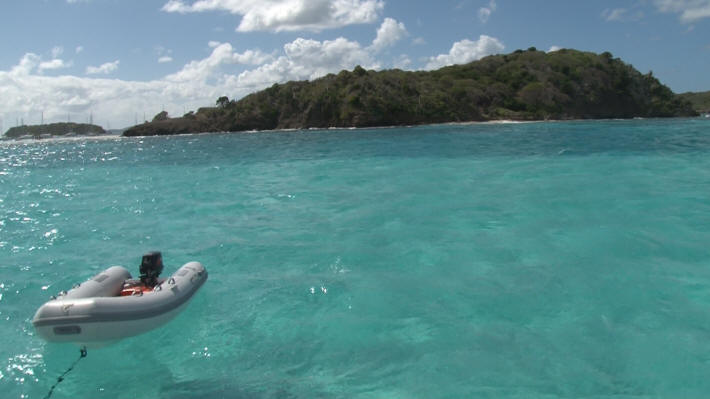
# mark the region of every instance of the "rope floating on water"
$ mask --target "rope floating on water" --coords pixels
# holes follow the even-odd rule
[[[87,356],[87,351],[85,346],[80,349],[80,357],[74,361],[68,369],[57,378],[57,382],[51,387],[48,393],[43,399],[49,399],[53,393],[54,389],[63,381],[65,376],[74,369],[74,368],[81,359]]]

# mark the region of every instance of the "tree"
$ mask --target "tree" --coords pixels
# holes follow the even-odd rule
[[[216,104],[218,106],[221,108],[225,108],[229,103],[229,98],[226,96],[222,96],[217,99]]]
[[[359,65],[358,65],[354,68],[353,73],[354,73],[358,76],[362,76],[366,74],[367,72],[364,68]]]
[[[167,120],[168,118],[168,114],[166,111],[162,111],[154,116],[153,121],[154,122]]]

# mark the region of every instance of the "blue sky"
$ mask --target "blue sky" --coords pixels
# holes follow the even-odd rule
[[[597,52],[609,51],[643,72],[651,72],[676,92],[710,90],[710,0],[631,0],[627,1],[495,0],[409,1],[400,0],[4,0],[0,5],[0,122],[3,132],[20,121],[29,124],[70,120],[83,123],[92,118],[94,123],[113,128],[126,127],[166,109],[173,116],[211,104],[222,94],[235,99],[278,82],[311,79],[359,65],[372,69],[426,70],[534,46],[543,52],[565,47]]]

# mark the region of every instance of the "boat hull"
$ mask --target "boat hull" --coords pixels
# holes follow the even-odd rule
[[[119,293],[127,272],[122,267],[113,267],[108,269],[59,298],[49,301],[40,307],[33,318],[33,324],[39,336],[50,342],[68,342],[93,346],[141,334],[161,326],[169,321],[183,310],[207,278],[207,270],[198,262],[191,262],[184,265],[171,276],[163,281],[151,292],[134,296],[115,296]]]

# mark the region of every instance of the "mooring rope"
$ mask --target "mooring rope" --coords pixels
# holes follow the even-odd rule
[[[62,382],[67,374],[73,370],[73,369],[81,359],[87,356],[87,351],[85,346],[80,349],[80,357],[74,361],[68,369],[57,378],[57,382],[51,387],[48,393],[43,399],[49,399],[53,393],[54,389],[58,386],[58,384]]]

